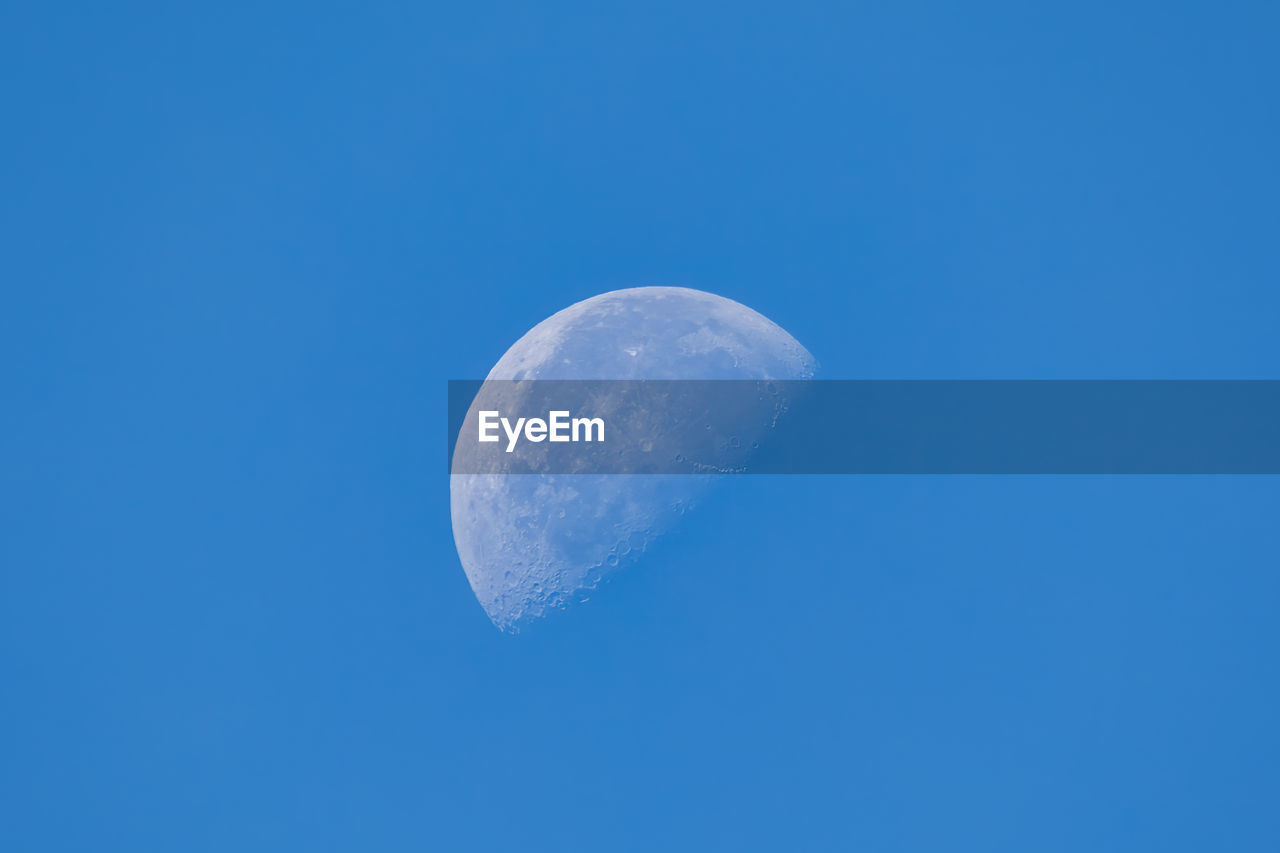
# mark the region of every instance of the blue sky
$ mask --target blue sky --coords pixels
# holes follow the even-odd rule
[[[822,361],[827,378],[1276,378],[1279,271],[1275,4],[875,4],[423,5],[376,3],[61,8],[22,2],[0,11],[1,140],[0,442],[0,848],[7,850],[462,850],[466,849],[1273,850],[1280,844],[1276,552],[1280,485],[1275,478],[744,478],[588,604],[512,639],[492,628],[472,596],[452,546],[445,467],[446,379],[480,377],[522,332],[557,309],[604,290],[653,283],[702,288],[742,301],[783,325]]]

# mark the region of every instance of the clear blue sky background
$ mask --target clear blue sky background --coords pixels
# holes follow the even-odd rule
[[[1280,300],[1279,9],[1274,3],[844,4],[99,4],[6,3],[0,14],[0,436],[0,848],[7,851],[482,850],[1280,850],[1277,478],[779,478],[737,481],[656,553],[582,606],[513,639],[493,630],[471,594],[451,543],[445,468],[446,379],[480,377],[515,338],[555,309],[609,288],[660,283],[704,288],[745,302],[791,330],[837,378],[1276,378]]]

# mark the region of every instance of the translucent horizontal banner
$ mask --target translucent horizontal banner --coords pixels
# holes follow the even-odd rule
[[[1280,381],[849,381],[625,380],[616,381],[488,380],[449,382],[450,473],[458,474],[1280,474]]]

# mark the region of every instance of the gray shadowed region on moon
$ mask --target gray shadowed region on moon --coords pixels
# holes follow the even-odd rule
[[[476,598],[497,628],[509,632],[583,596],[621,565],[632,562],[691,505],[710,478],[684,475],[574,474],[450,474],[452,528],[458,553]],[[490,371],[487,380],[554,380],[711,379],[784,380],[812,378],[817,364],[808,351],[776,323],[738,302],[709,293],[680,287],[642,287],[604,293],[575,304],[544,320],[519,339]]]

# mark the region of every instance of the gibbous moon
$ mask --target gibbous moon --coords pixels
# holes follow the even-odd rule
[[[685,512],[707,479],[690,475],[570,474],[452,474],[450,480],[452,526],[458,554],[478,601],[497,628],[508,632],[584,596],[619,566],[635,562],[662,532]],[[744,305],[710,293],[678,287],[641,287],[605,293],[572,305],[536,325],[504,354],[486,378],[493,380],[623,380],[718,379],[787,380],[812,378],[817,365],[810,353],[781,327]]]

